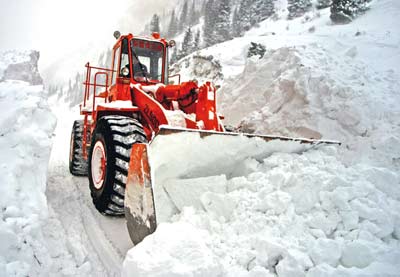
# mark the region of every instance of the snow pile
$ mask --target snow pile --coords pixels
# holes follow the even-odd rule
[[[400,103],[399,88],[400,84],[393,71],[377,72],[370,72],[367,65],[354,59],[352,55],[358,51],[356,47],[349,48],[344,54],[334,53],[316,44],[311,44],[306,47],[285,47],[270,51],[262,60],[251,59],[247,62],[243,74],[237,78],[226,81],[221,91],[221,108],[229,124],[240,127],[244,132],[250,132],[314,138],[325,138],[341,140],[347,149],[344,154],[349,162],[355,159],[390,167],[399,167],[400,150],[398,146],[400,129],[396,122],[400,121],[400,109],[392,103]],[[354,157],[354,152],[360,154]]]
[[[152,179],[155,184],[153,190],[156,214],[158,223],[168,221],[175,214],[182,211],[184,207],[191,206],[202,209],[200,198],[204,193],[210,192],[227,193],[226,180],[238,176],[246,175],[254,171],[254,164],[247,157],[253,157],[261,161],[275,152],[286,153],[300,153],[317,146],[296,141],[275,140],[267,142],[261,139],[251,139],[244,136],[232,136],[215,134],[202,137],[196,132],[183,132],[165,136],[158,136],[152,141],[148,150],[148,154],[152,170]],[[222,213],[229,214],[230,210],[221,207]]]
[[[235,177],[226,181],[219,177],[219,183],[213,183],[213,187],[226,186],[227,193],[209,192],[199,195],[202,209],[185,208],[183,212],[174,219],[174,223],[161,223],[155,233],[129,252],[125,261],[124,272],[125,276],[275,276],[338,276],[377,276],[396,276],[400,254],[400,216],[397,212],[400,208],[400,195],[396,189],[400,181],[398,175],[386,169],[362,165],[351,168],[345,167],[336,157],[336,148],[327,147],[322,151],[311,150],[302,154],[275,154],[261,162],[249,160],[254,171],[246,176]]]
[[[33,276],[46,275],[51,273],[76,274],[77,270],[76,265],[65,250],[57,222],[48,220],[48,211],[45,193],[47,168],[51,147],[51,138],[56,122],[47,104],[47,94],[42,85],[32,86],[23,81],[7,80],[11,76],[6,74],[0,84],[0,147],[1,151],[0,160],[0,209],[0,276]],[[18,64],[31,61],[31,52],[7,52],[0,55],[0,63],[2,68],[10,68],[10,64]],[[33,62],[32,67],[22,67],[20,72],[28,76],[34,76],[37,72],[37,64]]]
[[[129,262],[129,264],[124,270],[124,276],[217,276],[220,271],[220,264],[217,257],[211,252],[207,244],[210,234],[205,230],[200,229],[196,226],[186,223],[179,224],[164,224],[158,227],[158,231],[148,239],[148,243],[142,243],[137,246],[137,251],[131,252],[126,259],[125,263]],[[156,252],[158,257],[153,257]]]

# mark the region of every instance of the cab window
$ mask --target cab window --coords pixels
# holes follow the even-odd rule
[[[132,65],[134,79],[139,82],[154,82],[158,83],[162,81],[163,78],[162,73],[164,46],[162,43],[158,42],[139,39],[133,39],[131,42],[132,55],[132,59],[133,67]]]
[[[120,47],[119,47],[114,51],[113,64],[113,68],[111,81],[111,85],[114,85],[116,82],[116,77],[118,70],[118,63],[120,55]]]
[[[130,76],[129,56],[128,40],[127,39],[123,39],[122,41],[121,48],[121,59],[119,72],[119,76],[125,78],[129,78]]]

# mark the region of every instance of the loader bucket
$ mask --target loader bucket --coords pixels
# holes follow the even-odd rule
[[[135,144],[132,149],[125,195],[125,216],[127,220],[128,231],[133,242],[137,244],[146,236],[155,231],[157,224],[170,220],[173,215],[178,213],[186,206],[193,206],[202,210],[201,196],[207,191],[221,193],[226,192],[226,180],[233,177],[240,176],[246,161],[251,158],[261,161],[275,152],[292,153],[299,153],[321,145],[336,144],[340,142],[292,138],[274,136],[208,131],[169,127],[162,127],[159,132],[149,144]]]

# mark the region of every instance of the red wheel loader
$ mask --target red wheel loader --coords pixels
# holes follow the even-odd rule
[[[193,81],[169,84],[168,67],[168,51],[176,43],[162,39],[158,33],[153,33],[151,37],[140,37],[130,34],[121,36],[119,32],[115,32],[116,42],[112,51],[112,63],[109,68],[94,67],[87,62],[84,98],[79,110],[84,119],[75,121],[72,129],[69,162],[70,172],[74,175],[88,175],[91,196],[97,210],[106,215],[125,215],[130,236],[135,245],[154,231],[159,223],[167,220],[187,205],[201,206],[199,199],[204,191],[218,191],[226,189],[216,184],[221,184],[220,179],[229,178],[240,172],[246,159],[252,158],[261,160],[275,152],[300,152],[322,144],[337,144],[337,142],[261,135],[234,133],[225,131],[222,116],[217,113],[216,98],[216,89],[210,82],[200,85]]]

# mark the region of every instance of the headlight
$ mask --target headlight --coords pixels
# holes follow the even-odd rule
[[[118,40],[120,38],[121,34],[119,31],[115,31],[113,34],[116,39]]]
[[[123,67],[125,68],[122,68],[121,73],[124,77],[127,77],[129,74],[129,69],[127,67]]]

